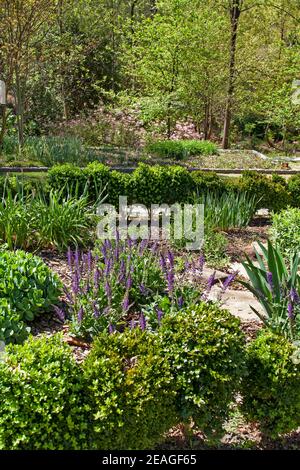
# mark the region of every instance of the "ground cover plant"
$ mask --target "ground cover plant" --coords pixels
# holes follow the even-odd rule
[[[54,274],[50,270],[41,259],[37,257],[22,251],[11,252],[7,251],[0,251],[0,274],[1,278],[0,287],[0,339],[6,343],[22,342],[28,335],[30,330],[29,323],[33,321],[35,317],[50,310],[58,301],[62,286],[58,277]]]

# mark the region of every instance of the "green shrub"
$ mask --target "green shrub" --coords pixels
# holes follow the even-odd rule
[[[163,317],[161,328],[159,332],[162,341],[163,353],[170,364],[178,392],[177,403],[178,411],[182,420],[187,421],[191,418],[200,429],[205,432],[219,431],[227,416],[230,404],[238,388],[243,367],[244,358],[244,339],[239,324],[239,320],[235,318],[228,312],[221,310],[215,305],[202,302],[196,306],[176,312],[176,314]]]
[[[190,174],[186,169],[179,167],[149,166],[145,164],[140,164],[131,177],[128,187],[128,191],[129,195],[133,201],[149,206],[152,204],[172,204],[176,202],[185,202],[188,198],[194,187],[192,178]]]
[[[294,175],[290,177],[288,181],[288,189],[291,194],[292,200],[292,204],[293,206],[300,207],[300,175]]]
[[[217,153],[217,146],[213,143],[208,141],[188,140],[167,140],[163,141],[159,141],[151,143],[147,145],[145,150],[146,152],[156,156],[170,158],[177,160],[182,160],[190,156],[205,155],[211,155]]]
[[[206,227],[204,238],[204,242],[203,251],[207,265],[213,267],[219,268],[229,265],[230,260],[226,253],[228,245],[228,241],[226,237],[223,233],[217,231],[210,227]]]
[[[280,248],[282,253],[285,257],[290,258],[296,253],[300,253],[300,209],[296,208],[289,208],[273,215],[272,219],[271,236],[274,243]]]
[[[12,308],[7,299],[3,298],[0,298],[0,341],[2,341],[6,344],[13,343],[23,343],[27,337],[29,333],[30,328],[20,319],[20,315]]]
[[[31,321],[40,313],[48,310],[53,304],[57,303],[60,293],[61,283],[59,279],[40,258],[31,254],[20,251],[13,252],[3,251],[0,254],[0,298],[7,299],[12,309],[16,311],[19,315],[21,320]]]
[[[300,426],[300,365],[297,359],[297,351],[295,346],[285,338],[276,335],[266,330],[264,330],[255,341],[250,342],[247,351],[247,368],[248,372],[242,383],[242,389],[243,399],[242,410],[246,417],[252,421],[258,421],[263,431],[272,437],[295,430]]]
[[[221,193],[226,191],[226,181],[220,177],[219,177],[217,173],[212,172],[194,171],[191,175],[195,184],[195,192],[199,195],[208,191],[212,191],[217,193]]]
[[[0,416],[0,449],[13,450],[60,450],[89,448],[88,439],[89,425],[87,412],[88,408],[85,402],[86,395],[81,382],[81,370],[76,364],[70,349],[63,341],[60,334],[49,338],[42,337],[38,339],[30,338],[23,346],[11,346],[7,348],[4,361],[0,362],[0,393],[1,397]]]
[[[75,192],[79,195],[83,193],[86,185],[86,177],[82,169],[72,164],[56,165],[48,171],[47,177],[50,188],[56,190],[61,191],[64,187],[66,194]]]
[[[89,404],[94,413],[93,430],[97,449],[116,449],[123,450],[150,449],[162,439],[163,435],[176,421],[174,402],[175,395],[172,376],[167,362],[161,353],[160,344],[156,336],[147,332],[143,332],[139,328],[132,330],[127,330],[123,333],[115,333],[111,335],[103,334],[93,343],[93,347],[84,365],[84,376],[86,384],[85,393],[89,400]]]
[[[239,181],[239,190],[247,192],[252,195],[257,197],[259,202],[257,208],[265,208],[277,212],[287,207],[291,202],[291,196],[286,186],[282,181],[278,182],[278,179],[273,180],[262,174],[252,171],[245,171]]]

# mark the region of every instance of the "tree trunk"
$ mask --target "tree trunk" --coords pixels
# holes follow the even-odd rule
[[[24,143],[24,106],[22,88],[18,67],[16,69],[16,102],[17,118],[18,138],[19,146],[19,150],[23,149]]]
[[[222,144],[222,148],[225,149],[229,148],[230,142],[230,133],[232,110],[232,106],[233,96],[235,89],[235,75],[236,53],[237,37],[239,21],[243,0],[232,0],[230,7],[231,36],[230,41],[230,52],[229,75],[227,97],[226,102],[224,124]]]
[[[1,107],[1,115],[2,113],[1,120],[1,124],[0,141],[0,149],[4,148],[3,147],[3,143],[6,130],[7,123],[7,119],[6,106],[4,105],[2,106]]]

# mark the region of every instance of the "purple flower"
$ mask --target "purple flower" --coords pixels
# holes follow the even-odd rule
[[[169,294],[172,294],[174,289],[174,274],[172,270],[169,270],[167,274],[167,282]]]
[[[178,308],[181,309],[182,309],[184,304],[184,300],[182,296],[181,295],[178,299],[177,304],[178,304]]]
[[[230,285],[234,280],[236,277],[238,273],[239,272],[233,272],[235,273],[231,273],[226,279],[223,284],[223,292],[225,292]]]
[[[65,320],[65,312],[60,308],[56,306],[54,306],[54,309],[57,316],[61,322],[64,322]]]
[[[129,308],[129,297],[127,293],[126,293],[122,303],[122,308],[124,312],[127,312]]]
[[[142,295],[146,296],[148,291],[147,290],[145,286],[143,285],[145,284],[140,284],[139,287],[139,289]]]
[[[157,308],[156,311],[157,311],[157,315],[158,323],[161,324],[161,321],[163,316],[163,312],[162,310]]]
[[[84,313],[84,311],[82,307],[81,307],[78,312],[78,322],[81,323],[83,319]]]
[[[293,288],[295,287],[291,288],[290,295],[290,299],[293,304],[299,304],[300,302],[300,298],[295,288]]]
[[[77,272],[75,272],[72,279],[72,288],[73,292],[75,295],[78,294],[79,290],[79,277]]]
[[[105,284],[105,292],[107,296],[109,301],[111,300],[112,296],[111,286],[110,285],[108,281],[106,281]]]
[[[67,298],[70,303],[73,303],[73,298],[69,290],[66,286],[63,286],[63,290]]]
[[[206,292],[209,293],[210,293],[211,290],[215,282],[215,278],[216,272],[214,271],[212,275],[209,278],[207,283],[207,287]]]
[[[126,290],[129,291],[131,289],[132,285],[132,278],[130,274],[129,275],[126,282]]]
[[[100,312],[96,305],[96,303],[94,303],[93,310],[93,314],[95,318],[99,318],[100,314]]]
[[[156,253],[159,245],[158,244],[157,240],[152,246],[151,249],[152,254]]]
[[[174,256],[172,252],[170,251],[168,251],[168,258],[171,269],[172,268],[174,267]]]
[[[292,303],[290,301],[288,304],[288,315],[289,319],[293,320],[295,318],[294,313],[294,308]]]
[[[94,272],[94,286],[97,290],[99,288],[100,278],[101,276],[100,271],[97,267]]]
[[[166,263],[165,259],[163,255],[160,255],[160,265],[163,271],[166,271]]]
[[[141,257],[144,252],[148,244],[148,240],[146,239],[144,239],[140,244],[139,250],[139,254]]]
[[[271,272],[267,272],[266,278],[267,276],[267,281],[271,291],[273,291],[273,276]]]
[[[107,277],[110,273],[112,265],[112,261],[111,258],[105,258],[105,265],[104,276]]]
[[[115,326],[114,325],[110,323],[109,326],[109,333],[112,334],[115,332]]]
[[[190,267],[190,262],[187,260],[186,259],[184,266],[185,271],[188,271]]]
[[[145,331],[146,327],[146,319],[144,315],[145,314],[141,314],[139,319],[140,329],[141,327],[142,331]]]
[[[199,270],[201,274],[202,274],[205,262],[205,258],[203,254],[202,254],[199,259]]]

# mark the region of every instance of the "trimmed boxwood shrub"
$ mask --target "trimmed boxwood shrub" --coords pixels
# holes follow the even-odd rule
[[[50,188],[56,190],[61,190],[65,187],[65,194],[71,193],[81,195],[84,191],[86,183],[86,177],[82,169],[72,164],[66,164],[54,166],[49,170],[47,174],[47,178]]]
[[[240,327],[240,321],[224,310],[220,310],[216,305],[202,302],[198,305],[164,317],[159,333],[162,343],[163,352],[171,367],[177,389],[177,410],[182,420],[188,422],[191,417],[197,427],[209,434],[220,431],[229,411],[229,407],[240,384],[240,379],[244,369],[244,337]]]
[[[272,219],[271,236],[272,240],[277,244],[283,254],[288,258],[292,258],[294,254],[300,252],[300,209],[296,208],[289,208],[278,213],[274,214]]]
[[[243,399],[242,410],[247,419],[260,422],[261,430],[272,437],[295,430],[300,426],[300,370],[299,349],[283,337],[276,335],[270,331],[264,330],[255,340],[249,343],[247,350],[247,374],[242,383],[242,389]]]
[[[191,174],[184,168],[177,166],[171,167],[157,166],[150,166],[145,164],[140,164],[131,177],[128,188],[129,195],[133,201],[149,206],[152,204],[172,204],[176,202],[185,202],[193,191],[194,187],[194,183]]]
[[[93,344],[92,350],[84,364],[84,376],[86,384],[85,393],[89,400],[90,407],[93,411],[93,424],[94,438],[97,449],[119,449],[123,450],[150,449],[162,439],[164,433],[169,430],[176,421],[174,401],[175,396],[173,380],[168,363],[162,355],[158,338],[154,335],[138,328],[120,333],[116,332],[112,335],[102,334]]]
[[[0,394],[1,398],[0,413],[0,449],[11,450],[56,450],[89,448],[88,436],[89,432],[88,407],[85,403],[85,392],[82,386],[81,372],[72,355],[71,349],[64,343],[60,335],[56,335],[49,338],[43,337],[38,339],[30,338],[23,346],[8,346],[3,361],[0,361]]]
[[[300,207],[300,175],[298,174],[290,177],[288,181],[288,188],[292,198],[292,205],[298,207]]]
[[[221,193],[227,190],[226,180],[220,177],[217,173],[213,172],[193,171],[191,175],[195,184],[195,189],[196,193],[201,194],[204,192],[211,191]]]
[[[291,196],[288,190],[286,183],[284,183],[282,179],[278,179],[277,175],[271,179],[257,172],[249,171],[245,171],[239,181],[239,191],[245,191],[256,196],[260,201],[257,208],[265,208],[277,212],[285,208],[291,204]]]

